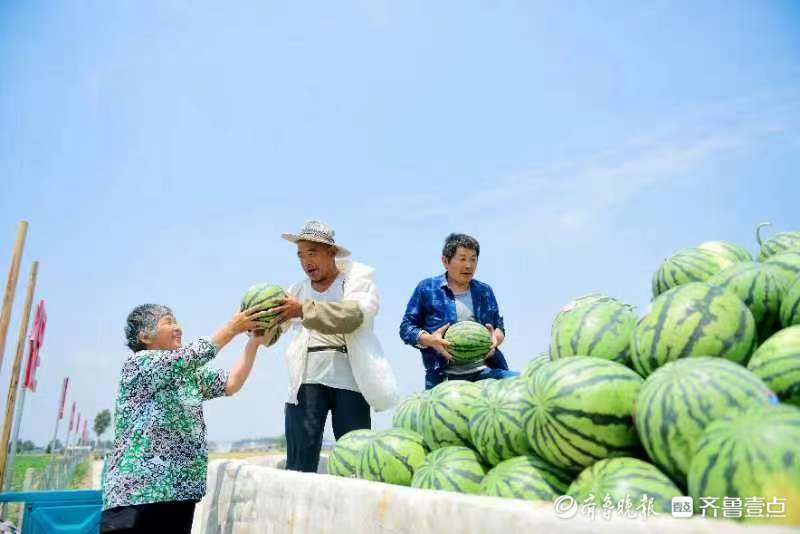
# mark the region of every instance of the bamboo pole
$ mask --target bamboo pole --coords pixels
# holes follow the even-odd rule
[[[11,310],[16,290],[21,261],[28,225],[27,221],[22,221],[19,223],[16,241],[12,253],[11,263],[2,304],[2,309],[0,309],[0,368],[1,370],[4,355],[7,333],[11,315]]]
[[[0,481],[4,481],[9,441],[17,393],[21,364],[27,337],[28,326],[30,321],[30,315],[36,283],[38,267],[38,261],[34,261],[30,272],[25,303],[19,329],[18,342],[11,373],[3,429],[0,438]]]

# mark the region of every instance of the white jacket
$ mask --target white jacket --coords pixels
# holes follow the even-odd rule
[[[379,297],[377,288],[373,280],[374,269],[366,265],[348,260],[336,259],[337,266],[344,275],[343,300],[357,302],[363,316],[363,323],[351,334],[344,334],[353,375],[360,391],[370,406],[378,412],[393,408],[399,402],[399,394],[394,373],[388,361],[384,356],[381,344],[373,330],[374,319],[379,310]],[[286,356],[289,374],[288,403],[298,404],[297,396],[304,375],[310,334],[308,329],[303,326],[300,318],[285,322],[284,331],[295,330],[295,336],[287,349]],[[310,280],[306,279],[288,288],[288,293],[299,299],[307,299],[311,288]]]

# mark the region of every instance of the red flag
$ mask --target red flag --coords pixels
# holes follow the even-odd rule
[[[75,427],[76,433],[80,432],[81,422],[81,415],[82,414],[78,413],[77,422]]]
[[[65,377],[63,383],[59,406],[58,418],[59,420],[63,419],[65,404],[69,382],[69,377]]]
[[[76,407],[76,403],[77,402],[73,401],[71,412],[69,427],[69,432],[73,431],[74,425],[73,427]]]
[[[47,317],[45,311],[44,300],[41,300],[38,306],[31,335],[29,342],[29,350],[23,387],[35,392],[36,388],[36,381],[35,377],[36,371],[39,365],[39,351],[42,346]]]
[[[84,419],[83,432],[82,431],[83,436],[82,437],[84,445],[88,444],[88,440],[87,419]]]

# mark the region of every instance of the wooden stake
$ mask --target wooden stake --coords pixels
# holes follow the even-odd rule
[[[23,313],[20,323],[18,342],[11,373],[3,429],[0,439],[0,481],[4,480],[9,442],[18,386],[20,370],[27,338],[28,327],[35,289],[38,267],[38,262],[34,261],[31,267]]]
[[[2,304],[2,309],[0,309],[0,370],[2,367],[5,347],[8,328],[11,316],[11,311],[16,290],[21,261],[28,225],[27,221],[20,221],[15,244],[12,254],[11,263]]]

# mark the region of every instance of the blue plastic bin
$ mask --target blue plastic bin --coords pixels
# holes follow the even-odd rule
[[[54,490],[50,491],[16,492],[0,493],[0,502],[23,502],[25,507],[22,534],[81,534],[86,533],[96,534],[99,530],[99,526],[102,507],[102,494],[100,490]]]

